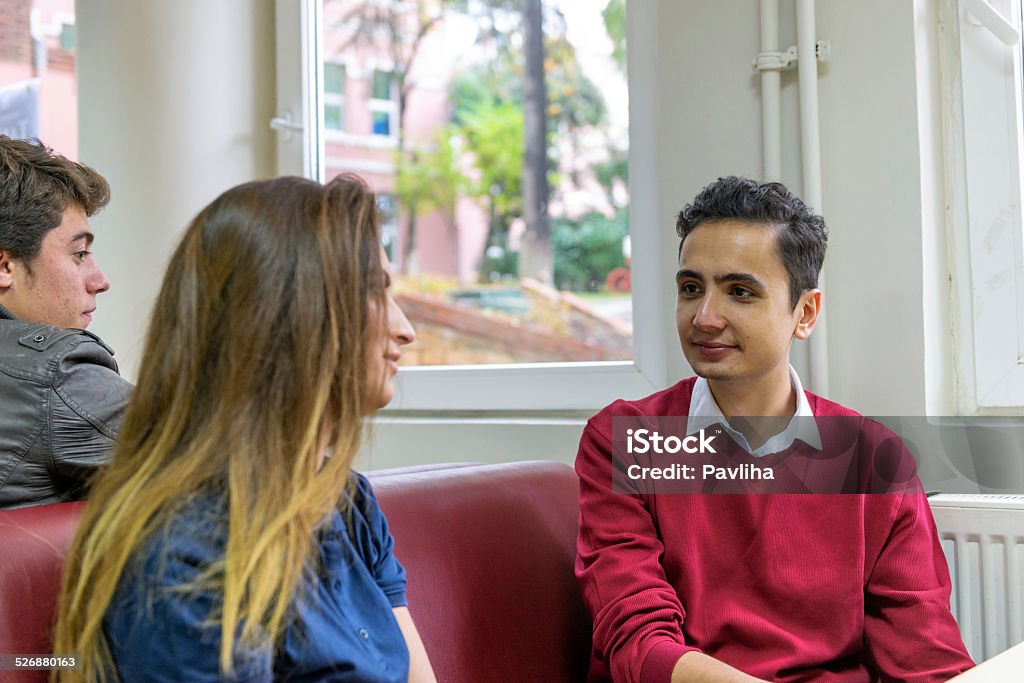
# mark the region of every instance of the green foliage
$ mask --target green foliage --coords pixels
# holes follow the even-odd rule
[[[548,114],[551,121],[556,126],[573,131],[589,126],[599,126],[607,122],[607,107],[603,95],[594,83],[583,73],[571,43],[563,36],[545,39],[545,77],[548,96]]]
[[[480,176],[472,195],[494,202],[492,214],[505,224],[522,214],[523,128],[523,59],[521,51],[506,50],[499,53],[493,61],[470,66],[457,75],[450,87],[450,99],[453,106],[453,122],[461,131],[466,141],[466,151],[471,153]],[[571,135],[587,126],[601,126],[607,121],[607,108],[600,90],[580,69],[572,46],[563,36],[547,37],[545,64],[549,97],[549,131],[560,129]],[[549,183],[558,186],[557,161],[553,158],[549,164]]]
[[[504,103],[510,103],[522,107],[522,72],[515,73],[508,57],[504,56],[498,58],[494,63],[486,65],[482,64],[469,67],[460,72],[453,80],[449,89],[450,101],[453,108],[453,121],[458,125],[462,124],[467,114],[485,106],[494,106]]]
[[[601,126],[607,122],[607,106],[601,91],[583,72],[576,57],[575,47],[563,35],[545,37],[545,76],[548,98],[549,131],[566,128],[571,134],[586,126]],[[484,104],[511,104],[521,109],[523,102],[523,82],[524,62],[521,50],[503,51],[493,60],[466,68],[457,75],[449,89],[450,99],[453,106],[453,119],[456,124],[461,123],[466,112],[475,110]]]
[[[462,129],[467,145],[467,151],[473,153],[480,178],[471,190],[474,197],[492,197],[494,211],[506,217],[521,215],[522,208],[522,191],[521,182],[524,154],[523,129],[524,123],[522,110],[510,102],[497,104],[485,101],[470,110],[461,113]]]
[[[589,213],[575,220],[557,219],[552,222],[552,232],[554,255],[554,278],[557,288],[577,291],[594,291],[602,287],[610,270],[625,264],[622,249],[623,238],[628,234],[628,221],[627,210],[621,209],[611,218],[597,212]]]
[[[609,203],[615,207],[618,203],[615,198],[614,188],[617,180],[628,187],[628,154],[624,151],[609,147],[609,153],[610,157],[608,161],[594,164],[592,168],[595,178],[604,190]]]
[[[458,131],[449,125],[437,131],[434,147],[426,149],[407,150],[398,154],[396,160],[397,169],[395,187],[395,192],[402,206],[417,213],[426,213],[433,210],[441,211],[448,219],[453,220],[458,197],[466,191],[470,183],[458,167],[458,161],[452,141]]]
[[[624,72],[626,68],[626,0],[609,0],[602,14],[605,27],[609,37],[613,44],[612,58]]]
[[[485,283],[512,278],[516,276],[518,272],[518,253],[510,250],[503,250],[500,256],[493,256],[486,254],[481,261],[479,268],[480,280]]]

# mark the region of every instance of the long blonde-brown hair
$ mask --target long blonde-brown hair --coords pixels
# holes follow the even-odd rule
[[[136,389],[121,427],[112,461],[95,483],[65,568],[53,651],[80,654],[81,669],[57,672],[55,681],[105,680],[114,671],[102,624],[126,564],[145,541],[167,523],[191,495],[209,490],[225,495],[228,529],[225,556],[203,577],[223,593],[223,608],[216,618],[221,630],[220,667],[230,672],[237,633],[241,643],[276,642],[286,625],[288,608],[304,570],[313,559],[312,532],[333,506],[341,505],[350,479],[350,466],[362,439],[361,420],[374,409],[376,377],[367,377],[367,350],[378,343],[385,303],[384,274],[379,255],[379,220],[374,196],[356,176],[342,176],[324,185],[296,177],[246,183],[224,193],[197,216],[174,253],[154,308]],[[325,444],[334,454],[320,466]]]

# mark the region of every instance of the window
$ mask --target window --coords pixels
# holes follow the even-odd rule
[[[70,53],[75,52],[76,40],[76,32],[74,23],[64,23],[61,27],[59,42],[60,48]]]
[[[369,104],[372,120],[372,131],[374,135],[391,137],[397,133],[397,126],[394,120],[397,114],[397,94],[393,75],[390,71],[374,70],[372,74],[371,89]]]
[[[345,131],[345,104],[346,68],[343,64],[327,62],[324,66],[324,128],[329,131]]]
[[[392,259],[398,297],[420,334],[416,345],[403,353],[403,367],[395,409],[590,410],[621,396],[647,394],[667,381],[665,314],[674,291],[660,265],[631,272],[629,255],[656,265],[663,261],[653,160],[655,54],[649,39],[656,26],[655,8],[632,2],[630,36],[641,35],[638,54],[629,53],[632,99],[625,83],[625,1],[544,0],[543,26],[545,99],[541,150],[549,201],[531,204],[548,209],[527,219],[522,183],[525,152],[524,21],[519,4],[484,5],[380,0],[312,0],[303,17],[320,17],[319,55],[305,53],[323,74],[321,114],[326,124],[327,64],[342,61],[348,65],[347,118],[344,137],[322,136],[327,178],[342,171],[359,173],[394,211],[383,232]],[[318,106],[310,96],[304,106]]]
[[[1024,227],[1021,220],[1022,188],[1022,126],[1020,18],[1021,0],[961,0],[947,3],[945,24],[952,27],[945,49],[945,89],[951,104],[947,109],[945,125],[949,133],[947,189],[950,200],[959,327],[960,410],[968,414],[994,409],[1016,408],[1024,405]]]

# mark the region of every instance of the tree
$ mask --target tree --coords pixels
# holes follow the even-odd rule
[[[609,0],[602,14],[603,21],[607,33],[613,44],[612,58],[624,72],[626,68],[626,7],[625,0]]]
[[[550,143],[552,134],[568,134],[575,145],[575,132],[585,127],[600,125],[608,116],[601,93],[580,70],[573,47],[566,39],[564,17],[540,0],[415,0],[404,2],[367,0],[352,7],[345,21],[353,26],[349,43],[361,42],[389,50],[398,97],[398,163],[402,186],[397,193],[406,217],[407,232],[399,268],[403,273],[415,269],[416,216],[444,204],[452,209],[443,216],[451,231],[454,225],[454,201],[440,204],[428,178],[438,175],[438,165],[445,166],[437,151],[413,150],[406,138],[406,102],[414,84],[409,76],[426,37],[450,14],[457,11],[474,19],[478,26],[476,54],[490,58],[476,69],[475,79],[461,77],[451,91],[455,110],[453,118],[478,170],[475,183],[462,182],[488,209],[489,231],[485,249],[495,243],[507,247],[508,225],[521,215],[527,225],[519,260],[519,274],[552,283],[554,266],[548,205],[554,148]],[[527,50],[519,49],[513,36],[518,32],[523,36]],[[436,143],[437,150],[450,149],[450,140]],[[520,156],[519,163],[511,161],[510,151]]]
[[[526,228],[519,259],[519,277],[529,277],[549,284],[553,283],[553,261],[548,204],[550,190],[547,175],[548,169],[547,92],[544,65],[543,10],[542,0],[522,0],[525,63],[523,101],[524,130],[523,197],[523,216]]]
[[[432,148],[410,152],[400,152],[396,158],[397,171],[395,189],[401,203],[411,212],[427,212],[435,210],[441,214],[447,229],[453,264],[457,277],[461,272],[461,259],[456,212],[458,199],[470,187],[470,182],[459,168],[457,155],[453,142],[457,137],[457,130],[450,125],[438,131]]]
[[[453,80],[450,90],[454,122],[461,129],[480,178],[474,195],[487,205],[489,218],[489,235],[483,250],[493,245],[507,248],[507,230],[512,220],[524,215],[524,181],[528,176],[523,161],[530,153],[524,140],[526,72],[526,60],[522,50],[503,49],[485,63],[474,64],[464,70]],[[573,47],[564,36],[564,24],[559,15],[549,12],[547,26],[555,28],[544,40],[544,70],[548,93],[544,110],[544,167],[546,179],[550,182],[558,165],[557,149],[549,142],[554,134],[565,136],[575,145],[578,131],[603,125],[607,120],[607,109],[601,91],[582,72]],[[546,277],[524,265],[518,267],[519,275],[539,277],[550,282],[553,275],[550,233],[548,239],[533,240],[534,253],[540,253],[548,264]],[[524,242],[529,243],[531,236],[537,236],[528,224]],[[542,214],[548,221],[546,203]],[[520,253],[520,264],[527,255]]]
[[[406,117],[408,98],[415,85],[409,74],[421,52],[422,45],[427,36],[441,25],[446,7],[460,4],[465,0],[408,0],[388,2],[373,0],[352,3],[344,0],[328,0],[352,5],[343,17],[341,24],[351,29],[340,51],[356,46],[384,49],[394,66],[391,75],[397,95],[397,142],[398,156],[404,164],[415,163],[416,154],[406,155]],[[402,251],[402,257],[397,265],[399,272],[411,272],[415,270],[415,243],[418,212],[416,203],[406,204],[403,199],[402,205],[406,213],[406,238]]]
[[[488,216],[488,233],[481,255],[481,261],[486,260],[488,249],[494,245],[506,250],[510,222],[522,214],[523,117],[521,109],[512,102],[496,104],[490,101],[482,101],[472,109],[460,112],[461,131],[466,142],[466,148],[473,156],[478,178],[470,187],[470,193],[485,204]]]

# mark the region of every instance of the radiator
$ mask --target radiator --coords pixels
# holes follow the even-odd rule
[[[1024,495],[980,494],[947,494],[934,496],[930,499],[943,550],[946,556],[952,582],[951,608],[969,652],[976,662],[985,660],[1024,640]]]

